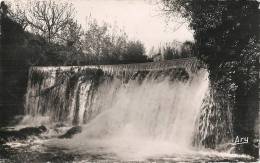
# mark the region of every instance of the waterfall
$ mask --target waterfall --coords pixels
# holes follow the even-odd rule
[[[195,129],[197,133],[195,134],[196,138],[194,142],[197,146],[201,146],[214,149],[218,147],[218,145],[222,145],[225,144],[226,146],[231,145],[230,143],[232,142],[233,136],[232,111],[233,107],[227,99],[228,99],[227,94],[224,94],[210,87],[207,92],[203,100],[201,107],[200,115],[196,125],[197,129]]]
[[[118,154],[127,149],[138,150],[143,150],[151,152],[151,148],[156,152],[173,152],[186,151],[191,149],[204,147],[215,148],[216,141],[213,147],[209,145],[213,142],[207,140],[217,139],[218,143],[225,143],[230,141],[230,135],[232,126],[230,108],[225,112],[219,110],[209,92],[213,92],[209,88],[208,72],[204,69],[189,73],[181,68],[175,68],[166,70],[146,71],[129,71],[111,70],[113,68],[91,67],[34,67],[30,70],[26,100],[26,116],[22,123],[38,124],[39,123],[47,125],[61,123],[69,125],[79,125],[83,126],[82,132],[70,140],[62,143],[67,143],[74,148],[78,147],[88,152],[89,146],[100,146]],[[229,132],[225,134],[216,134],[218,131]],[[212,119],[220,118],[220,120],[213,121]],[[216,128],[213,132],[211,128]]]

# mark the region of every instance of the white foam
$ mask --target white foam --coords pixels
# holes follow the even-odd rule
[[[113,101],[102,103],[96,102],[93,107],[97,105],[103,110],[100,114],[83,127],[83,132],[70,140],[56,140],[49,145],[63,146],[74,150],[78,153],[104,153],[112,153],[122,160],[143,160],[152,157],[157,157],[166,155],[186,153],[193,149],[192,144],[193,137],[196,119],[200,110],[201,103],[208,88],[208,83],[207,72],[204,71],[190,78],[189,82],[171,82],[166,78],[160,81],[146,80],[141,84],[135,81],[130,82],[126,85],[122,84],[119,88],[117,83],[110,83],[109,88],[117,90],[114,98],[106,97],[112,94],[104,94],[100,100],[105,99],[109,99]]]

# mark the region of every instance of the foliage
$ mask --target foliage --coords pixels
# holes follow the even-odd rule
[[[254,126],[258,113],[258,100],[257,96],[258,80],[258,59],[260,52],[259,40],[260,24],[259,20],[260,14],[259,5],[259,1],[255,0],[247,1],[242,0],[230,1],[192,0],[194,1],[186,0],[181,1],[173,0],[162,0],[165,5],[166,12],[170,13],[177,12],[188,20],[190,21],[190,27],[194,30],[195,46],[195,55],[206,64],[209,71],[211,85],[218,94],[227,94],[226,103],[234,104],[233,111],[233,129],[235,135],[246,135],[252,139],[257,138],[254,134],[259,131],[254,131]],[[239,147],[238,151],[243,151],[248,154],[257,156],[258,154],[250,142],[249,144],[244,146]],[[222,104],[215,109],[224,109],[226,104]]]
[[[99,63],[103,64],[128,63],[143,62],[147,62],[147,59],[145,55],[145,49],[143,44],[139,41],[134,41],[128,40],[126,33],[119,30],[115,28],[113,29],[109,25],[105,23],[101,25],[98,25],[97,21],[90,18],[88,24],[87,29],[84,33],[83,40],[83,54],[90,62],[95,64]]]
[[[125,54],[123,53],[121,57],[122,58],[122,62],[126,63],[133,62],[137,62],[135,63],[142,62],[147,62],[147,57],[143,54],[145,54],[145,49],[143,44],[139,41],[128,41],[126,46],[126,50]]]
[[[26,36],[23,41],[23,46],[29,48],[23,48],[28,55],[28,62],[32,65],[75,65],[98,64],[113,64],[122,63],[145,62],[149,61],[145,55],[145,49],[143,44],[139,41],[134,41],[128,40],[126,33],[116,28],[112,28],[109,24],[104,23],[100,25],[96,20],[89,17],[87,19],[87,25],[84,30],[74,17],[75,11],[71,4],[64,2],[56,2],[52,0],[46,0],[42,1],[30,1],[26,4],[27,8],[23,8],[21,4],[17,4],[13,9],[9,3],[8,16],[14,23],[21,27],[21,34],[25,29]]]
[[[185,58],[194,57],[195,55],[195,47],[194,43],[189,41],[185,41],[184,43],[176,45],[177,44],[166,43],[165,45],[161,46],[157,52],[154,51],[150,52],[150,54],[155,61],[168,60],[174,59]]]
[[[259,52],[258,39],[259,26],[258,28],[259,20],[259,8],[258,10],[259,3],[256,1],[212,1],[208,0],[198,1],[192,1],[186,0],[182,1],[170,0],[163,0],[167,12],[177,12],[183,16],[190,20],[190,27],[194,29],[195,33],[196,47],[196,56],[207,64],[210,74],[210,78],[216,81],[222,78],[228,78],[230,82],[242,88],[251,89],[252,83],[256,83],[256,73],[257,55]],[[248,79],[249,83],[245,84],[241,83],[241,77]]]

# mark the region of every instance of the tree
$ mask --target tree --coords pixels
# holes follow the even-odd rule
[[[129,41],[126,46],[126,52],[122,57],[123,62],[130,63],[147,62],[147,56],[145,54],[145,49],[143,44],[139,41]]]
[[[255,0],[247,1],[242,0],[232,1],[216,1],[206,0],[200,1],[192,0],[194,1],[186,0],[181,1],[173,0],[162,0],[165,5],[165,10],[169,13],[177,12],[188,20],[190,21],[190,27],[194,30],[194,34],[196,50],[196,56],[206,64],[209,71],[209,75],[212,87],[216,90],[217,94],[223,94],[227,102],[232,103],[234,102],[233,115],[233,129],[235,135],[247,135],[253,139],[254,131],[253,127],[258,114],[257,109],[257,92],[256,92],[258,85],[258,69],[257,69],[260,50],[259,43],[260,21],[259,1]],[[257,153],[252,150],[252,145],[244,146],[245,153],[256,155]],[[215,108],[223,112],[226,111],[225,110],[222,104],[217,104],[221,107]]]
[[[8,11],[8,7],[5,3],[4,1],[1,1],[0,7],[1,11],[1,16],[5,16],[4,17],[6,16]]]
[[[194,55],[194,43],[187,41],[183,43],[178,42],[174,41],[171,43],[167,43],[158,48],[158,52],[154,54],[155,60],[167,60],[183,58],[193,57]]]
[[[132,41],[128,40],[126,33],[116,28],[113,29],[109,24],[104,23],[100,26],[95,19],[89,18],[86,31],[84,32],[83,43],[83,52],[86,58],[90,63],[101,64],[108,64],[125,63],[146,62],[147,58],[145,55],[145,49],[143,44],[139,41]]]
[[[248,45],[254,43],[256,48],[256,44],[258,39],[259,26],[258,28],[259,20],[259,12],[258,8],[259,4],[257,1],[212,1],[208,0],[198,1],[182,0],[184,1],[170,0],[162,0],[165,5],[165,11],[168,13],[178,13],[190,21],[190,27],[195,30],[195,35],[194,35],[196,42],[195,42],[197,50],[197,57],[203,61],[207,64],[210,71],[212,71],[211,76],[213,78],[218,78],[217,76],[213,76],[219,67],[224,63],[231,61],[239,61],[243,60],[242,56],[237,54],[243,53],[242,52]]]
[[[59,2],[51,0],[45,0],[43,1],[32,1],[29,3],[29,7],[28,12],[25,13],[25,17],[26,21],[28,24],[29,31],[30,31],[43,37],[50,43],[51,42],[56,42],[64,38],[61,38],[63,30],[67,29],[68,27],[69,26],[73,24],[74,14],[75,13],[74,9],[71,4],[63,2]]]
[[[60,37],[61,43],[65,43],[66,46],[70,47],[74,47],[78,50],[81,50],[82,38],[84,32],[80,24],[76,21],[72,19],[68,20],[67,24],[61,33],[59,39]]]
[[[195,48],[194,43],[193,43],[189,41],[186,41],[181,45],[180,56],[184,58],[193,57],[195,54]]]
[[[99,25],[96,20],[89,17],[87,23],[86,30],[83,30],[81,26],[74,18],[74,9],[72,5],[64,2],[60,3],[52,0],[46,0],[42,1],[29,1],[26,8],[21,4],[17,3],[15,7],[9,9],[9,13],[8,17],[10,18],[23,27],[23,30],[34,34],[32,41],[29,35],[30,40],[26,41],[32,50],[27,51],[41,51],[39,54],[45,58],[43,62],[47,65],[51,64],[58,65],[71,65],[94,64],[112,64],[129,62],[136,55],[132,54],[132,58],[128,57],[129,61],[127,61],[127,52],[132,53],[134,46],[130,47],[132,44],[128,39],[126,33],[105,23]],[[142,53],[141,60],[138,62],[144,61],[145,56],[144,55],[145,51],[141,42],[135,43],[134,44],[139,46],[138,54]],[[37,64],[31,62],[33,65]]]
[[[177,50],[176,49],[169,46],[165,46],[167,47],[164,47],[163,58],[165,60],[170,60],[174,58],[174,54],[175,56],[177,54]]]
[[[97,21],[95,19],[91,19],[91,17],[87,25],[87,29],[84,33],[83,45],[83,49],[85,54],[88,55],[90,60],[97,60],[97,62],[104,62],[104,60],[111,52],[110,48],[112,47],[112,38],[109,33],[109,26],[106,24],[98,25]]]
[[[8,11],[7,12],[10,19],[11,19],[20,25],[23,29],[23,30],[27,29],[25,28],[28,27],[28,23],[26,19],[26,14],[25,10],[21,7],[21,4],[16,4],[14,8],[11,4],[7,4],[8,8]]]

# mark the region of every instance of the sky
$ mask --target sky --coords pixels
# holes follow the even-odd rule
[[[158,3],[158,0],[70,0],[66,0],[73,4],[76,10],[76,17],[83,27],[86,25],[86,17],[91,16],[92,18],[96,18],[99,23],[105,22],[110,24],[115,25],[126,32],[130,39],[139,40],[143,42],[148,52],[154,45],[155,48],[165,43],[174,41],[175,40],[181,42],[188,40],[193,41],[193,31],[188,28],[188,23],[183,23],[181,24],[176,22],[183,22],[183,19],[167,21],[166,15],[163,14]]]
[[[86,22],[86,16],[89,16],[91,13],[91,17],[96,18],[100,23],[105,22],[112,24],[115,24],[124,30],[128,34],[129,38],[142,41],[149,50],[153,46],[157,47],[161,44],[175,40],[182,42],[188,40],[193,41],[193,33],[188,27],[188,23],[181,24],[176,22],[183,22],[183,20],[177,20],[174,22],[169,22],[166,17],[160,9],[160,5],[157,4],[156,1],[150,0],[75,0],[69,2],[72,2],[76,8],[79,22],[84,25]],[[181,25],[179,29],[178,27]],[[175,29],[178,28],[178,30]]]

